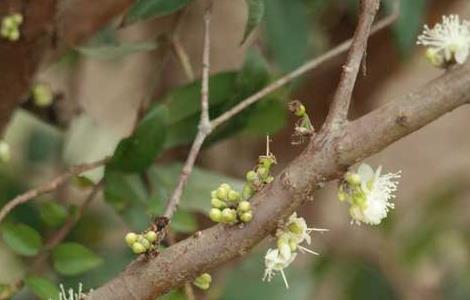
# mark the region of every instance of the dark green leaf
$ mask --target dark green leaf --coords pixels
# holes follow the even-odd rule
[[[147,197],[142,181],[138,175],[130,174],[125,173],[108,168],[106,168],[104,178],[105,187],[104,192],[106,201],[112,205],[119,213],[128,208],[130,204],[137,201],[143,202]]]
[[[104,45],[96,47],[82,47],[76,48],[80,53],[90,58],[96,59],[107,60],[118,59],[134,53],[136,52],[149,51],[153,50],[157,48],[157,43],[153,42],[141,42],[139,43],[122,43],[115,45]]]
[[[53,264],[55,269],[61,274],[70,276],[79,274],[83,273],[100,265],[103,261],[102,259],[90,250],[82,245],[77,243],[63,243],[56,247],[53,252]]]
[[[68,215],[67,210],[63,206],[51,201],[47,201],[42,203],[39,210],[40,217],[44,223],[51,227],[58,227],[64,223]]]
[[[242,43],[244,43],[250,34],[261,22],[263,18],[265,10],[264,0],[245,0],[247,5],[248,11],[248,17],[243,38]]]
[[[266,3],[266,24],[265,28],[269,50],[275,61],[281,69],[286,72],[290,71],[299,66],[307,59],[310,47],[309,42],[309,23],[308,10],[304,0],[268,0]]]
[[[161,105],[158,105],[151,109],[139,124],[133,134],[129,137],[122,140],[118,145],[108,166],[116,170],[128,172],[141,172],[151,165],[163,148],[165,142],[166,132],[167,108]]]
[[[42,240],[40,234],[34,229],[24,224],[5,224],[2,229],[2,235],[5,242],[9,247],[17,253],[26,256],[33,256],[37,254],[42,245]]]
[[[126,17],[126,24],[132,23],[138,21],[142,21],[154,17],[159,17],[163,16],[168,15],[186,6],[191,0],[139,0],[130,8]]]
[[[59,290],[54,283],[44,278],[36,276],[29,276],[25,278],[25,284],[39,299],[44,300],[59,300]]]

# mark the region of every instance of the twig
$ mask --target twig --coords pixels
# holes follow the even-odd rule
[[[327,61],[340,55],[347,51],[351,46],[353,39],[349,39],[332,49],[316,58],[313,59],[289,73],[278,79],[269,85],[244,100],[212,121],[213,128],[217,127],[259,100],[298,77],[314,69]],[[370,32],[373,34],[387,27],[398,19],[398,11],[394,9],[393,13],[376,23]]]
[[[345,65],[344,65],[339,84],[337,89],[328,115],[325,124],[326,128],[330,128],[339,123],[343,123],[346,121],[349,109],[353,91],[361,65],[366,52],[368,39],[371,31],[371,27],[376,14],[379,8],[380,0],[361,0],[361,8],[357,27],[353,37],[353,41]]]
[[[201,98],[201,114],[198,132],[192,146],[182,170],[180,174],[178,182],[165,208],[164,216],[171,219],[179,204],[183,190],[186,184],[200,150],[205,139],[211,131],[211,124],[209,118],[208,106],[209,89],[208,91],[210,60],[209,62],[210,54],[210,39],[209,34],[210,24],[211,10],[210,8],[206,10],[204,18],[204,45],[203,54],[202,75]]]
[[[12,210],[17,206],[25,203],[39,196],[53,191],[63,184],[72,177],[101,166],[107,162],[108,158],[106,158],[95,162],[82,164],[76,166],[72,166],[69,170],[53,179],[41,185],[22,194],[17,196],[11,200],[1,209],[0,214],[0,224],[11,210]]]
[[[194,81],[194,73],[189,57],[186,52],[180,41],[178,35],[174,34],[172,38],[171,39],[171,43],[173,47],[174,52],[178,59],[183,69],[185,74],[189,81]]]

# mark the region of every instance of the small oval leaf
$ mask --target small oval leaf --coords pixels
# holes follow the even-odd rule
[[[2,231],[2,235],[5,242],[12,250],[19,254],[26,256],[33,256],[37,254],[39,250],[42,246],[42,239],[39,233],[34,229],[24,224],[4,224]]]
[[[36,276],[28,276],[24,281],[26,285],[39,299],[44,300],[59,300],[59,294],[60,292],[56,285],[50,281],[44,278]]]
[[[61,274],[70,276],[73,275],[81,274],[102,264],[103,260],[89,249],[82,245],[77,243],[63,243],[55,248],[52,255],[54,268]]]
[[[47,225],[51,227],[59,227],[64,223],[67,218],[68,214],[66,208],[61,205],[51,201],[47,201],[42,203],[39,209],[39,214],[42,221]]]

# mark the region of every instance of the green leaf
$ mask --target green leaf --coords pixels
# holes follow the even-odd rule
[[[51,227],[59,227],[64,223],[67,218],[68,214],[67,210],[61,205],[51,201],[46,201],[40,205],[39,212],[40,217],[44,223]]]
[[[70,275],[68,276],[77,275],[83,273],[98,266],[103,263],[102,259],[90,250],[82,245],[77,243],[63,243],[55,248],[52,255],[54,268],[62,275]]]
[[[400,15],[398,21],[393,25],[393,30],[399,50],[404,54],[406,54],[410,51],[415,48],[416,41],[416,37],[420,31],[426,11],[427,1],[425,0],[416,0],[412,1],[401,1],[400,8]]]
[[[192,214],[186,211],[179,209],[175,214],[170,225],[172,229],[176,232],[186,233],[190,233],[194,232],[198,228],[196,219],[195,218]]]
[[[195,167],[188,181],[181,199],[180,209],[188,211],[197,211],[206,214],[211,207],[210,200],[210,192],[218,187],[221,183],[227,183],[240,192],[243,186],[243,181],[199,168]],[[150,168],[148,172],[148,175],[151,181],[158,190],[161,198],[166,199],[173,190],[182,167],[182,164],[173,164],[169,165],[160,165]]]
[[[268,45],[269,50],[278,66],[285,72],[290,71],[299,66],[307,59],[310,50],[309,37],[310,28],[309,23],[308,8],[305,0],[268,0],[266,3],[266,17],[265,28]]]
[[[141,172],[151,165],[164,146],[166,135],[167,108],[161,105],[157,105],[151,109],[139,124],[133,134],[129,137],[122,140],[118,145],[108,166],[114,169],[126,172]]]
[[[59,294],[60,292],[56,285],[50,281],[44,278],[36,276],[29,276],[24,279],[26,285],[39,299],[44,300],[59,300]]]
[[[34,229],[24,224],[5,224],[2,229],[2,235],[5,242],[12,250],[19,254],[26,256],[35,256],[39,250],[42,246],[42,240],[40,234]]]
[[[90,58],[104,60],[109,60],[118,59],[134,53],[136,52],[149,51],[153,50],[157,48],[157,42],[139,42],[137,43],[122,43],[115,45],[105,45],[94,47],[78,47],[76,50],[80,53]]]
[[[242,45],[246,40],[250,34],[261,22],[263,18],[265,10],[264,0],[245,0],[247,5],[248,11],[248,17],[242,42],[241,41]]]
[[[184,8],[192,0],[139,0],[130,8],[126,17],[125,23],[128,24],[139,21],[142,21],[154,17],[159,17],[163,16],[168,15],[175,12],[180,9]]]
[[[121,212],[128,208],[131,203],[137,201],[143,202],[147,197],[142,181],[138,175],[123,173],[106,167],[104,179],[105,186],[104,193],[106,201],[112,205],[118,212]]]

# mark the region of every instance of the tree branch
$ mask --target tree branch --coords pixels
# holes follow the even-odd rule
[[[380,0],[361,0],[361,8],[357,27],[353,37],[352,45],[348,55],[346,63],[343,67],[343,71],[341,75],[339,84],[336,90],[332,104],[324,126],[326,128],[330,128],[334,127],[339,130],[339,125],[344,124],[347,118],[353,91],[361,65],[361,63],[365,57],[368,39],[370,34],[372,24],[380,4]]]
[[[204,141],[211,131],[211,124],[209,118],[209,104],[208,106],[209,90],[208,88],[209,84],[210,54],[210,26],[211,10],[209,7],[204,16],[204,38],[202,70],[201,99],[201,116],[198,131],[182,170],[180,174],[178,182],[170,198],[167,203],[164,214],[170,220],[176,211],[178,206],[185,186],[192,171],[195,162]]]
[[[0,224],[11,210],[12,210],[17,206],[25,203],[39,196],[53,191],[66,182],[72,177],[101,166],[107,162],[108,158],[106,158],[95,162],[83,164],[71,167],[68,171],[58,176],[52,180],[47,182],[42,185],[17,196],[8,202],[2,208],[0,212]]]
[[[216,225],[172,246],[148,262],[135,261],[128,266],[125,271],[102,287],[96,290],[89,296],[88,300],[103,299],[139,299],[146,300],[154,299],[200,274],[246,252],[264,238],[275,231],[278,221],[288,216],[314,192],[327,182],[341,176],[344,167],[379,151],[395,141],[407,135],[455,108],[470,102],[470,62],[462,67],[458,67],[414,92],[392,102],[347,125],[345,133],[336,139],[326,139],[320,135],[313,139],[305,150],[280,173],[273,182],[253,197],[254,219],[242,228],[235,226]],[[128,293],[131,289],[133,296]]]

